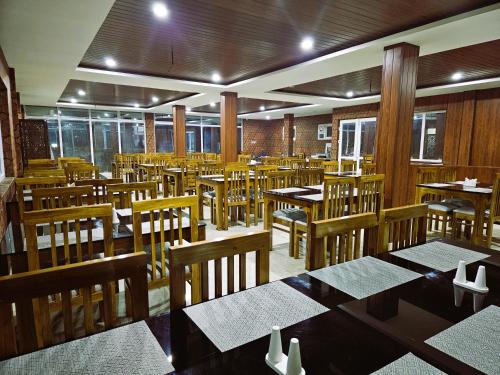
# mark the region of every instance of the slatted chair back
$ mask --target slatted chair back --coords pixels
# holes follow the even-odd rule
[[[124,183],[112,184],[107,186],[107,200],[117,209],[131,208],[134,201],[140,201],[157,198],[157,184],[154,182],[132,182],[130,183]]]
[[[384,252],[401,249],[411,246],[421,244],[426,242],[427,221],[428,207],[426,204],[417,204],[381,210],[380,215],[380,220],[378,240],[379,241],[378,252]]]
[[[222,175],[224,170],[224,166],[222,162],[219,162],[216,161],[212,162],[206,162],[200,165],[201,169],[200,173],[202,174],[200,175]]]
[[[15,355],[25,354],[55,344],[50,320],[49,301],[55,297],[62,302],[60,307],[64,325],[64,341],[69,341],[80,335],[73,323],[71,294],[73,290],[79,290],[83,297],[84,328],[83,337],[92,334],[97,330],[91,294],[98,284],[103,292],[102,307],[99,311],[104,324],[104,329],[109,329],[115,326],[114,293],[112,286],[120,280],[127,279],[132,300],[131,316],[133,321],[139,321],[148,318],[148,301],[146,271],[147,256],[143,252],[87,261],[80,263],[21,273],[0,277],[0,324],[3,328],[0,332],[0,359]],[[15,318],[12,310],[15,305]]]
[[[239,164],[241,165],[226,166],[224,170],[224,188],[223,192],[224,208],[226,213],[228,213],[229,209],[233,207],[245,207],[246,218],[245,216],[246,226],[249,226],[250,206],[250,171],[247,165]],[[227,225],[228,215],[225,213],[225,228]]]
[[[362,174],[365,175],[372,175],[376,174],[376,164],[368,162],[364,162],[363,160],[362,169]]]
[[[294,157],[287,157],[282,159],[280,165],[286,167],[296,170],[300,169],[301,168],[305,168],[306,164],[306,163],[305,159],[302,159]]]
[[[199,166],[202,162],[202,159],[194,159],[192,160],[188,160],[183,164],[182,169],[182,186],[184,187],[184,191],[190,193],[194,192],[196,188],[196,178],[199,172]]]
[[[438,169],[438,182],[453,182],[457,180],[457,168],[455,167],[445,166]]]
[[[26,177],[43,177],[62,176],[66,176],[65,173],[64,169],[39,169],[25,168],[23,172],[23,176]]]
[[[320,185],[323,183],[324,175],[324,170],[320,169],[300,168],[297,172],[298,181],[300,186],[309,186]]]
[[[356,169],[356,165],[357,165],[356,161],[352,160],[342,160],[341,163],[341,172],[354,172]]]
[[[363,162],[372,163],[374,163],[374,155],[372,154],[366,154],[364,155],[363,156]]]
[[[422,184],[438,182],[438,168],[436,167],[419,167],[417,168],[416,177],[416,183],[418,184]]]
[[[323,168],[324,170],[324,165],[325,161],[320,159],[310,159],[308,164],[309,168]]]
[[[227,258],[227,269],[226,286],[227,294],[231,294],[238,290],[241,291],[247,289],[247,254],[255,251],[255,278],[257,286],[269,283],[269,255],[270,233],[266,231],[258,231],[248,234],[241,234],[230,236],[214,241],[204,241],[184,246],[174,247],[169,254],[169,261],[171,268],[170,299],[171,310],[176,310],[186,306],[186,267],[191,267],[191,301],[193,305],[209,299],[209,277],[208,266],[209,262],[214,261],[215,268],[213,284],[215,288],[215,298],[220,297],[223,293],[222,259]],[[238,268],[235,273],[235,258],[238,258]]]
[[[306,157],[305,153],[301,152],[299,153],[297,153],[293,155],[295,157],[301,159],[305,159],[305,155]]]
[[[28,168],[35,169],[52,169],[57,167],[57,163],[55,160],[49,159],[29,159],[27,165]]]
[[[268,173],[268,186],[267,190],[275,189],[279,189],[291,187],[295,186],[297,177],[296,172],[292,170],[279,170],[277,171]]]
[[[169,281],[169,274],[167,261],[168,257],[168,250],[176,244],[185,245],[187,241],[195,243],[198,239],[198,221],[199,217],[198,198],[194,196],[185,196],[183,197],[172,197],[133,202],[132,204],[134,247],[136,252],[146,251],[148,253],[151,277],[149,281],[149,287],[154,288],[167,285]],[[142,221],[146,215],[148,221]]]
[[[323,214],[325,219],[328,218],[333,218],[352,215],[354,208],[354,190],[356,183],[356,179],[353,177],[327,177],[324,181],[323,193],[324,199]]]
[[[280,157],[274,157],[266,156],[268,157],[263,157],[261,158],[262,164],[267,165],[280,165],[281,159]]]
[[[98,180],[88,179],[79,180],[75,181],[75,186],[93,186],[93,192],[94,202],[97,204],[104,203],[108,203],[107,186],[113,184],[118,184],[123,183],[123,178],[113,178],[109,179],[102,179]]]
[[[75,206],[92,205],[95,203],[94,199],[92,186],[73,186],[69,187],[43,188],[32,189],[33,210],[51,209]]]
[[[324,168],[324,172],[338,172],[339,170],[339,165],[338,161],[334,161],[325,161],[323,164]]]
[[[313,254],[314,264],[310,267],[317,268],[325,267],[324,250],[324,244],[327,243],[327,252],[329,256],[329,264],[331,265],[359,258],[363,256],[372,255],[376,254],[378,238],[378,219],[376,214],[372,213],[366,213],[316,221],[312,222],[311,231],[311,236],[312,240],[311,247]]]
[[[250,154],[239,154],[238,157],[238,162],[243,163],[245,164],[250,162],[252,157]]]
[[[194,160],[203,160],[204,156],[205,155],[201,152],[190,152],[192,153],[187,153],[187,159]]]
[[[86,161],[79,157],[60,157],[57,159],[58,167],[61,168],[65,168],[68,162],[84,162]]]
[[[207,161],[217,161],[217,154],[215,153],[205,153],[204,156],[204,160]]]
[[[114,256],[112,225],[112,208],[110,204],[90,205],[78,207],[71,207],[25,212],[24,221],[29,270],[33,270],[78,262],[95,258],[100,252],[104,252],[105,256]],[[40,226],[48,227],[50,234],[42,237],[38,237],[36,228]],[[56,233],[56,226],[61,226],[61,233]],[[94,241],[103,241],[101,246]],[[101,221],[101,224],[96,221]]]
[[[384,206],[384,187],[385,175],[381,174],[377,174],[375,175],[361,176],[357,188],[357,200],[356,213],[362,213],[373,212],[378,215]]]
[[[259,207],[263,204],[264,200],[264,192],[267,191],[269,183],[268,184],[269,173],[278,171],[278,167],[274,165],[258,165],[255,166],[253,182],[253,192],[252,199],[254,203],[254,222],[256,226],[258,224],[259,212]]]
[[[70,164],[65,167],[65,171],[67,179],[69,183],[73,183],[78,180],[83,179],[99,179],[100,175],[99,174],[99,167],[88,164]]]
[[[25,193],[30,190],[37,188],[54,187],[61,187],[67,185],[67,181],[65,176],[51,176],[49,177],[24,177],[15,179],[16,187],[17,202],[18,202],[20,218],[22,219],[25,211],[30,207],[27,203],[28,198]]]

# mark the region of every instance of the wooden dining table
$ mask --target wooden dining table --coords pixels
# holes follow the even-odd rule
[[[453,285],[455,270],[442,271],[403,259],[391,253],[380,254],[370,259],[405,272],[416,273],[416,278],[362,298],[356,298],[342,290],[309,274],[303,274],[281,280],[291,292],[298,292],[326,308],[324,312],[281,329],[283,352],[287,354],[290,340],[295,337],[299,340],[302,366],[308,374],[369,374],[387,366],[392,366],[392,373],[418,373],[413,366],[432,366],[448,374],[481,374],[499,369],[498,353],[490,349],[500,342],[496,321],[489,325],[471,326],[467,322],[494,313],[498,314],[500,303],[500,253],[491,250],[449,241],[439,240],[427,244],[434,247],[439,243],[452,244],[488,257],[467,265],[467,278],[472,279],[479,266],[485,266],[489,293],[481,295],[480,304],[472,293],[465,291],[461,300],[457,301],[457,293],[462,289]],[[153,336],[174,368],[176,374],[276,374],[265,362],[265,356],[268,350],[270,335],[265,335],[223,352],[191,318],[185,308],[144,320]],[[486,346],[473,342],[471,337],[463,337],[463,341],[457,343],[458,353],[452,353],[431,343],[432,339],[459,327],[474,332],[476,340],[482,336],[490,339]],[[107,353],[101,353],[100,361],[105,361]],[[266,285],[250,289],[255,293]],[[225,296],[204,304],[219,300],[223,304]],[[246,314],[260,314],[250,309]],[[249,315],[240,318],[252,321]],[[478,361],[476,356],[490,360]]]

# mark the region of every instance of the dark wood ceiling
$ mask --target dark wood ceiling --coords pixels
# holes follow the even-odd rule
[[[170,102],[191,96],[196,94],[191,93],[167,90],[138,87],[103,83],[75,80],[70,80],[58,101],[63,102],[71,102],[71,98],[77,99],[78,103],[98,105],[120,106],[133,107],[136,102],[142,108],[146,108]],[[78,96],[78,90],[84,90],[86,94],[83,96]],[[158,102],[153,101],[152,97],[158,97]]]
[[[116,70],[141,74],[209,82],[214,71],[218,71],[226,84],[272,71],[319,56],[488,5],[497,2],[489,0],[431,0],[409,1],[373,0],[271,0],[265,1],[243,0],[169,0],[165,2],[169,10],[169,17],[165,20],[156,19],[151,10],[153,1],[135,0],[116,0],[113,6],[82,60],[80,66],[93,68],[108,69],[103,62],[106,56],[114,57],[118,65]],[[316,41],[313,50],[308,53],[301,52],[299,45],[303,37],[312,35]]]
[[[463,75],[462,82],[496,77],[500,77],[500,40],[493,41],[420,57],[418,65],[417,88],[431,87],[455,83],[451,78],[452,74],[460,71]],[[294,86],[287,87],[276,91],[309,95],[347,98],[346,93],[351,90],[355,97],[359,97],[379,94],[381,89],[382,66],[372,68]]]
[[[303,104],[290,102],[266,100],[247,98],[241,97],[237,99],[237,114],[243,114],[257,112],[261,111],[260,107],[264,106],[266,110],[271,110],[287,108],[303,106],[308,104]],[[220,103],[215,103],[215,106],[206,105],[193,108],[192,107],[192,111],[196,112],[215,113],[220,113]]]

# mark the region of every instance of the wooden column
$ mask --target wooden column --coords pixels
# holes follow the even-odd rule
[[[402,43],[385,48],[382,75],[380,108],[377,126],[376,156],[377,172],[385,174],[385,199],[384,206],[393,207],[409,204],[408,188],[412,130],[412,125],[414,110],[419,47],[412,44]]]
[[[293,144],[294,122],[294,115],[292,114],[284,114],[283,126],[284,128],[283,151],[282,151],[284,156],[293,156]]]
[[[154,121],[154,113],[145,113],[145,125],[146,147],[146,152],[149,153],[154,153],[156,150],[155,134]]]
[[[222,160],[224,163],[237,161],[237,93],[231,92],[221,92],[220,111],[221,135],[221,152]]]
[[[185,157],[186,155],[185,143],[186,139],[185,122],[185,106],[181,105],[173,105],[173,120],[174,152],[175,156],[180,157]]]

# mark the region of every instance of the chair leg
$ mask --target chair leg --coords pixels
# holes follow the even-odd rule
[[[293,255],[295,259],[299,259],[300,255],[300,245],[302,238],[302,234],[298,231],[296,226],[294,224],[294,242],[293,251],[294,251]]]
[[[446,215],[444,215],[442,219],[442,237],[445,238],[446,238],[446,235],[448,223],[448,216]]]
[[[246,227],[249,227],[250,225],[250,201],[247,201],[247,204],[245,206],[245,217]]]
[[[255,200],[254,201],[254,225],[257,226],[258,224],[258,220],[259,214],[258,216],[259,211],[259,207],[260,205],[257,199]]]
[[[295,244],[295,236],[294,238],[295,232],[295,224],[292,220],[289,225],[289,255],[290,257],[294,256],[295,250],[294,248]]]

